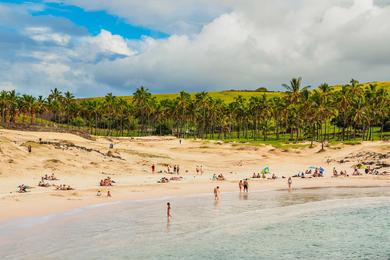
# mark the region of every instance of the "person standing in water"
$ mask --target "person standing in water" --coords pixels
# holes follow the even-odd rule
[[[239,182],[239,189],[241,193],[243,189],[243,183],[241,179]]]
[[[292,179],[290,176],[288,179],[288,190],[291,191],[292,183]]]
[[[219,200],[220,196],[220,190],[218,185],[215,189],[214,187],[214,192],[215,200]]]
[[[169,201],[167,204],[167,217],[169,221],[172,217],[171,210],[171,206]]]
[[[243,188],[244,192],[248,192],[248,188],[249,184],[248,186],[248,181],[245,179],[243,183]]]

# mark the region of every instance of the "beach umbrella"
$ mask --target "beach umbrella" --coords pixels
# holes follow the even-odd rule
[[[269,167],[270,166],[265,166],[262,171],[262,173],[269,173],[270,172]]]
[[[325,171],[326,170],[322,167],[320,167],[320,173],[324,173]]]
[[[307,168],[312,169],[313,169],[313,170],[317,168],[316,166],[310,166]]]

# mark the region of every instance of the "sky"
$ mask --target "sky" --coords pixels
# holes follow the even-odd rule
[[[179,0],[35,0],[0,0],[0,90],[15,90],[20,93],[46,96],[53,87],[72,92],[78,97],[99,96],[111,92],[115,95],[130,95],[140,86],[144,86],[154,93],[172,93],[180,91],[216,91],[230,89],[253,89],[264,86],[271,90],[281,90],[282,83],[288,83],[291,78],[301,76],[305,85],[316,86],[324,82],[331,84],[346,83],[353,78],[362,82],[390,80],[390,0]]]

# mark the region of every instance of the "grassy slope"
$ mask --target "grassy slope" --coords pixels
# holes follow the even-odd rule
[[[222,91],[220,92],[208,92],[209,95],[214,98],[219,98],[223,100],[227,103],[229,103],[233,101],[235,97],[240,95],[244,97],[244,98],[248,98],[252,96],[256,96],[261,97],[264,93],[269,99],[276,96],[280,96],[284,95],[284,92],[255,92],[233,91]],[[378,88],[386,88],[390,92],[390,81],[385,82],[375,82],[363,83],[363,87],[367,87],[371,84],[376,84]],[[165,99],[174,99],[180,94],[176,93],[171,94],[154,94],[154,95],[158,101]],[[131,100],[132,96],[120,96],[126,100]],[[341,85],[334,85],[335,90],[342,88]],[[104,97],[97,97],[92,99],[100,100]],[[191,93],[192,97],[194,97],[196,93]],[[89,99],[91,98],[86,98]]]

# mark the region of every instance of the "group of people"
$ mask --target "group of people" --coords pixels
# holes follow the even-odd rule
[[[55,181],[53,180],[58,180],[57,176],[56,178],[53,172],[50,176],[46,174],[45,175],[41,177],[41,181],[47,180],[51,180]]]
[[[48,182],[44,182],[42,179],[38,184],[39,187],[48,187],[53,186]]]
[[[203,165],[197,165],[196,168],[196,174],[198,175],[200,175],[198,174],[203,175],[204,172]]]
[[[255,178],[253,179],[258,178],[265,178],[265,176],[263,173],[261,177],[260,173],[256,174],[257,173],[253,173],[252,178]]]
[[[224,176],[222,175],[224,174],[219,174],[218,176],[215,174],[213,174],[212,180],[215,181],[222,181],[226,180]]]
[[[342,170],[339,172],[337,171],[335,167],[333,169],[333,177],[343,176],[348,177],[350,176],[348,175],[346,170]]]
[[[100,181],[100,186],[111,186],[116,182],[109,177],[106,178],[101,180]]]
[[[315,168],[315,169],[313,172],[312,169],[308,170],[306,170],[303,172],[297,174],[291,177],[306,178],[319,177],[323,177],[324,175],[324,171],[319,168]]]
[[[239,183],[239,188],[240,192],[248,192],[249,184],[248,185],[248,180],[246,179],[242,180],[240,180]]]
[[[74,190],[74,188],[73,188],[69,185],[62,184],[60,185],[55,185],[57,191],[58,190],[64,190],[62,191],[70,190]]]
[[[158,182],[159,183],[168,183],[169,181],[170,180],[166,177],[162,177]]]
[[[101,191],[99,190],[98,190],[96,195],[97,197],[101,197],[102,195]],[[109,189],[107,192],[107,197],[111,197],[111,193]]]
[[[44,174],[46,175],[42,176],[40,182],[38,184],[39,187],[48,187],[52,186],[49,182],[45,182],[49,180],[51,181],[55,181],[59,179],[56,177],[55,176],[53,172],[51,175]]]
[[[167,168],[167,173],[170,174],[175,174],[179,175],[180,173],[180,166],[178,165],[174,165],[173,167],[170,165],[168,165]]]
[[[240,180],[238,185],[239,187],[240,195],[242,192],[247,193],[248,193],[249,186],[248,179],[243,179],[245,180]],[[214,195],[214,199],[215,201],[219,201],[221,197],[221,190],[219,186],[216,186],[213,191]],[[170,202],[167,202],[167,216],[169,222],[172,218],[172,210]],[[292,190],[292,179],[293,178],[289,177],[287,182],[288,186],[288,191],[291,192]]]

